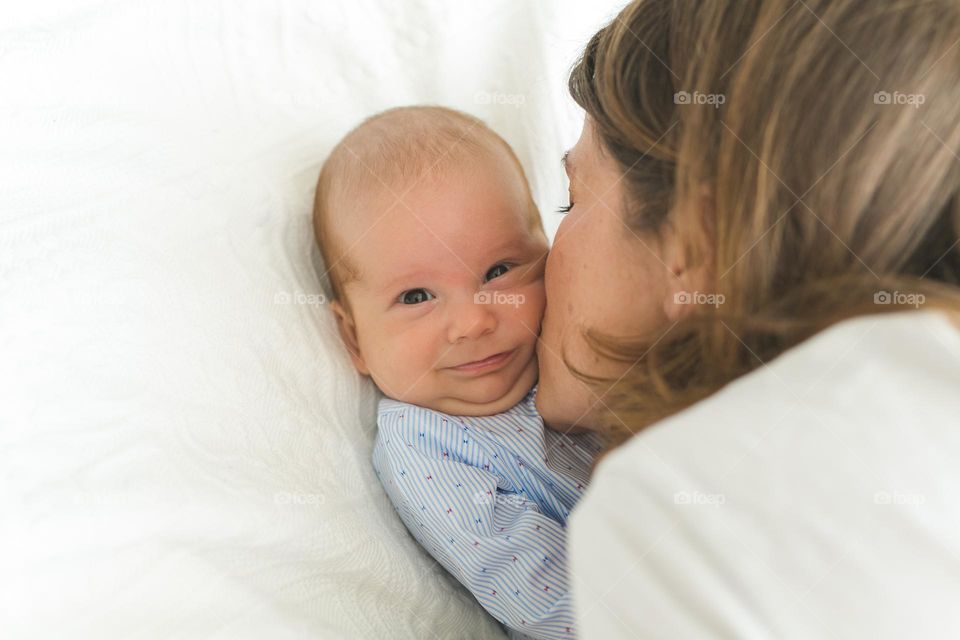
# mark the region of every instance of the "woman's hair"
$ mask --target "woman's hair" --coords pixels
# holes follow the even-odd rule
[[[960,5],[954,0],[898,0],[889,3],[852,0],[635,0],[591,39],[569,78],[569,90],[624,175],[623,221],[634,231],[657,234],[667,225],[676,233],[691,264],[708,267],[713,306],[700,306],[663,335],[609,336],[585,327],[586,342],[599,354],[633,367],[615,384],[566,365],[583,380],[606,388],[616,420],[600,420],[614,443],[698,401],[834,323],[855,316],[917,307],[960,309],[960,156]],[[707,193],[709,207],[675,206]]]

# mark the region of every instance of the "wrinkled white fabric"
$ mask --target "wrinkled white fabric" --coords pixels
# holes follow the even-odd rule
[[[960,638],[960,412],[960,330],[939,313],[909,312],[852,319],[828,329],[688,410],[645,431],[601,461],[586,494],[571,514],[570,547],[574,604],[582,639],[628,638],[837,638]]]
[[[503,630],[409,537],[378,483],[370,464],[377,398],[372,387],[354,372],[337,337],[312,260],[310,213],[314,183],[321,161],[337,139],[364,116],[401,103],[438,103],[464,109],[485,119],[516,146],[550,230],[559,218],[548,213],[567,198],[558,157],[577,137],[581,118],[565,91],[565,73],[588,37],[616,9],[615,3],[462,2],[186,0],[168,2],[74,0],[2,4],[0,12],[0,511],[0,637],[13,638],[498,638]]]

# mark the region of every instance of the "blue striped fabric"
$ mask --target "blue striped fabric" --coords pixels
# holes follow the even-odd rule
[[[535,638],[573,638],[576,633],[566,572],[565,527],[569,513],[586,488],[590,462],[598,450],[598,441],[591,435],[563,435],[545,428],[535,408],[536,385],[520,403],[503,414],[480,417],[453,416],[387,398],[381,399],[378,414],[378,434],[373,454],[373,465],[387,493],[410,532],[435,559],[466,586],[489,613],[511,629]]]

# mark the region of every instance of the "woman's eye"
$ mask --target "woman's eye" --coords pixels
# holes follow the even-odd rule
[[[406,291],[399,296],[399,303],[406,305],[415,305],[425,302],[434,298],[433,294],[430,293],[424,289],[420,288]]]
[[[505,264],[501,263],[491,268],[485,275],[485,281],[489,281],[500,276],[509,271],[509,266]]]
[[[572,201],[567,205],[563,206],[561,206],[557,209],[557,213],[564,214],[568,213],[572,208],[574,204]]]

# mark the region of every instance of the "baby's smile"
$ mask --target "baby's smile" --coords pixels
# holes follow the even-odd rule
[[[506,351],[502,351],[486,357],[471,361],[458,365],[447,367],[448,370],[468,376],[476,376],[483,375],[500,370],[509,363],[513,356],[517,355],[518,349],[514,348]]]

